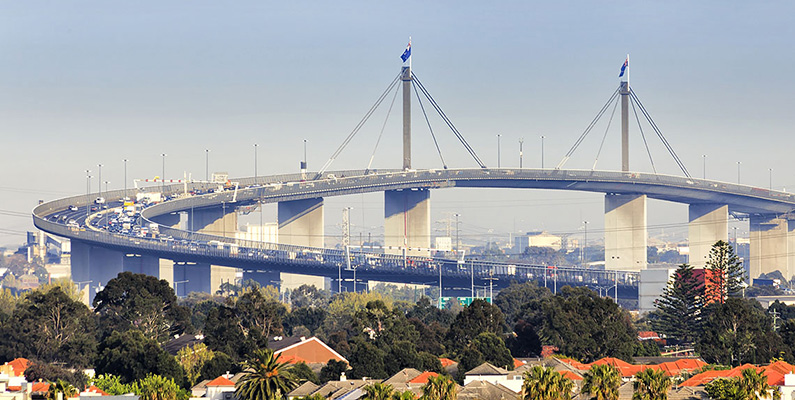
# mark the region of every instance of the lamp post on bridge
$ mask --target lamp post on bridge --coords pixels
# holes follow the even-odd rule
[[[702,179],[706,180],[706,160],[707,156],[706,154],[702,154]]]
[[[91,179],[90,170],[85,170],[86,174],[87,181],[86,200],[86,225],[88,222],[88,218],[90,214],[90,203],[91,205],[90,196],[90,181]]]
[[[540,135],[541,143],[541,169],[544,169],[544,141],[545,137],[543,134],[541,137]]]
[[[739,185],[741,180],[740,177],[740,170],[741,162],[739,161],[737,161],[737,184]]]
[[[205,149],[205,181],[208,182],[209,182],[209,154],[210,150],[209,149]]]
[[[501,134],[497,134],[497,162],[498,168],[501,168],[501,143],[500,145],[501,138]]]
[[[102,197],[102,193],[101,188],[102,190],[101,184],[102,186],[102,181],[101,170],[103,165],[102,164],[98,164],[98,197]]]
[[[519,139],[519,168],[522,169],[523,167],[523,137]]]
[[[162,160],[161,183],[161,191],[164,196],[165,194],[165,187],[164,189],[165,183],[165,159],[167,155],[166,153],[161,153]]]
[[[126,201],[127,199],[127,159],[123,159],[124,169],[124,199],[122,200]]]
[[[773,191],[772,190],[772,174],[773,170],[772,168],[768,168],[769,172],[769,190]]]

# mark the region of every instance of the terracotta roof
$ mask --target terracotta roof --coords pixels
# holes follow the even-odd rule
[[[428,383],[429,378],[431,377],[435,377],[439,376],[439,374],[434,372],[425,371],[416,377],[410,380],[408,383],[418,383],[423,384]]]
[[[23,358],[17,358],[7,363],[9,365],[13,368],[14,376],[18,377],[23,375],[25,371],[30,364],[30,360]]]
[[[577,374],[572,371],[565,370],[563,371],[558,371],[560,374],[567,378],[571,379],[572,381],[583,380],[583,379],[584,378]]]
[[[226,387],[231,386],[235,386],[235,383],[223,376],[219,376],[206,384],[207,387],[215,387],[224,386]]]
[[[448,358],[439,358],[439,360],[443,367],[445,368],[452,365],[457,364],[457,362]]]
[[[525,362],[522,361],[515,358],[513,358],[513,364],[514,368],[518,368],[521,366],[525,365]]]
[[[769,385],[776,386],[781,386],[784,382],[784,375],[795,370],[795,366],[782,361],[777,362],[764,366],[759,367],[749,364],[742,365],[729,370],[707,371],[701,373],[694,376],[679,385],[691,387],[696,386],[703,386],[715,379],[720,378],[733,378],[741,376],[743,370],[751,368],[763,374],[767,379]]]
[[[31,392],[46,392],[49,390],[50,384],[47,382],[36,382],[34,383],[33,383]]]
[[[93,393],[98,394],[102,396],[108,396],[109,394],[103,391],[95,386],[92,385],[84,390],[81,394],[83,393],[87,393],[88,394]]]

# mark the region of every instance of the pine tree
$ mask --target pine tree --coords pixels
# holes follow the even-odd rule
[[[695,279],[692,266],[683,263],[677,269],[664,290],[661,298],[656,301],[656,318],[652,322],[654,329],[658,332],[686,343],[693,343],[699,330],[701,318],[701,312],[704,286]]]
[[[732,246],[722,240],[715,243],[712,247],[706,264],[705,287],[705,296],[707,302],[715,302],[724,303],[727,297],[731,296],[735,297],[741,293],[746,276],[744,269]]]

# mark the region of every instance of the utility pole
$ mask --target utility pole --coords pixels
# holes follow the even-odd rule
[[[342,209],[343,213],[342,228],[342,246],[345,247],[350,246],[350,211],[353,207],[346,207]]]

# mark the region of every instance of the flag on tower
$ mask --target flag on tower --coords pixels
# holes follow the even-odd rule
[[[628,66],[628,56],[627,58],[623,64],[620,72],[619,77],[623,77],[624,74],[626,69]]]
[[[402,53],[401,58],[403,61],[404,62],[405,62],[410,58],[411,54],[411,42],[410,40],[404,52]]]

